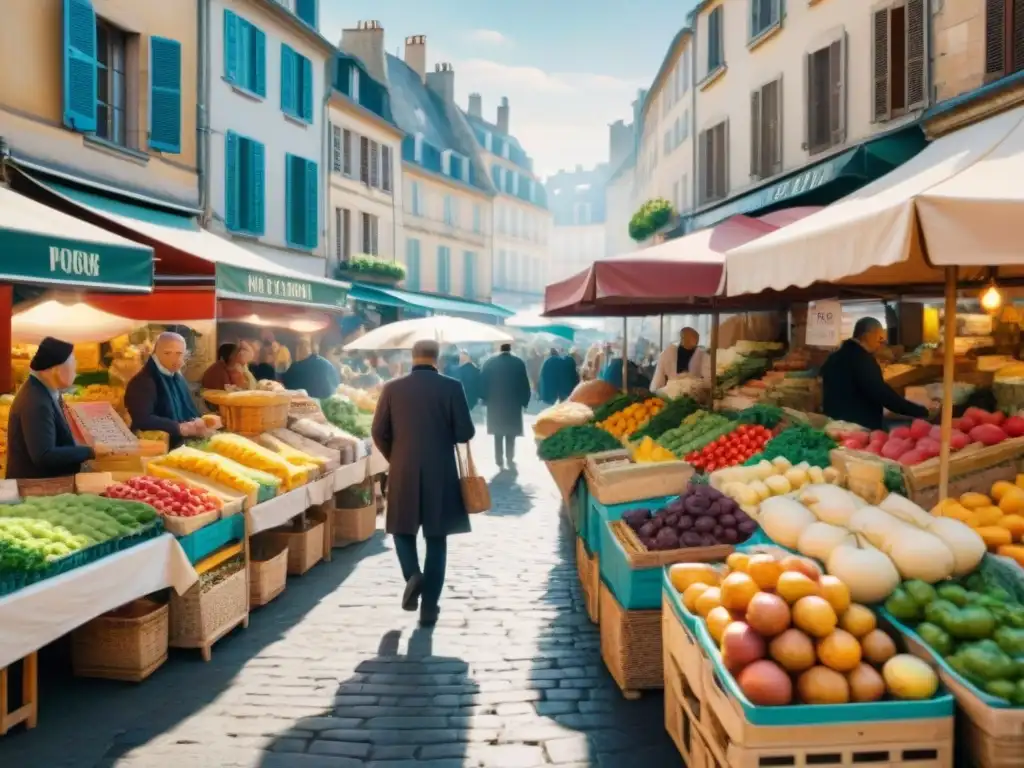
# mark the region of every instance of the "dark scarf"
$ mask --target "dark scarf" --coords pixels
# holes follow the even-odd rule
[[[157,366],[155,358],[151,357],[147,364],[147,368],[156,385],[158,403],[165,403],[168,412],[159,414],[180,423],[191,421],[199,416],[183,379],[179,374],[166,375]]]
[[[696,348],[688,350],[680,344],[677,349],[676,373],[681,374],[687,372],[691,360],[696,350]]]

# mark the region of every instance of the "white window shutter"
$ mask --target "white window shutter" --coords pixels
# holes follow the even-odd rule
[[[890,93],[890,58],[891,54],[890,45],[890,8],[884,8],[874,12],[872,22],[872,116],[873,122],[881,122],[889,120],[891,116]]]
[[[906,98],[908,111],[923,109],[928,105],[927,71],[929,58],[928,51],[928,18],[927,13],[928,3],[923,0],[907,0],[906,9],[906,81]],[[1015,19],[1015,23],[1019,28],[1024,20]],[[1024,5],[1017,1],[1017,7],[1024,11]]]

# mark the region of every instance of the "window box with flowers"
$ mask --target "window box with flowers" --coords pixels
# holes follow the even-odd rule
[[[342,280],[379,283],[393,285],[405,279],[406,271],[403,265],[364,254],[359,254],[349,260],[338,264],[335,271],[335,277]]]
[[[671,222],[675,214],[672,204],[664,198],[654,198],[643,204],[633,216],[629,224],[629,236],[636,242],[645,241]]]

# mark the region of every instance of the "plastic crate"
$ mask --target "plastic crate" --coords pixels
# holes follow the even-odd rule
[[[602,532],[606,527],[608,522],[622,519],[623,514],[631,510],[641,508],[657,509],[663,506],[677,496],[666,496],[644,499],[607,506],[601,503],[588,493],[588,500],[585,529],[580,532],[589,552],[601,556]]]
[[[226,545],[243,539],[245,535],[245,515],[234,515],[216,522],[179,539],[179,543],[191,563],[196,564]]]

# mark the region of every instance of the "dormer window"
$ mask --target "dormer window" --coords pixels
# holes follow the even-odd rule
[[[354,66],[350,66],[349,71],[349,97],[354,102],[359,103],[360,93],[360,71],[358,67]]]
[[[414,162],[421,164],[423,163],[423,144],[424,138],[422,133],[416,133],[414,140]]]
[[[458,153],[451,150],[444,150],[442,153],[442,172],[446,175],[458,180],[464,180],[464,175],[463,170],[466,159]]]
[[[510,158],[510,142],[507,141],[503,143],[502,148],[501,155],[504,159],[509,160]]]
[[[489,152],[493,152],[493,134],[488,131],[484,133],[485,142],[484,140],[485,149]]]

